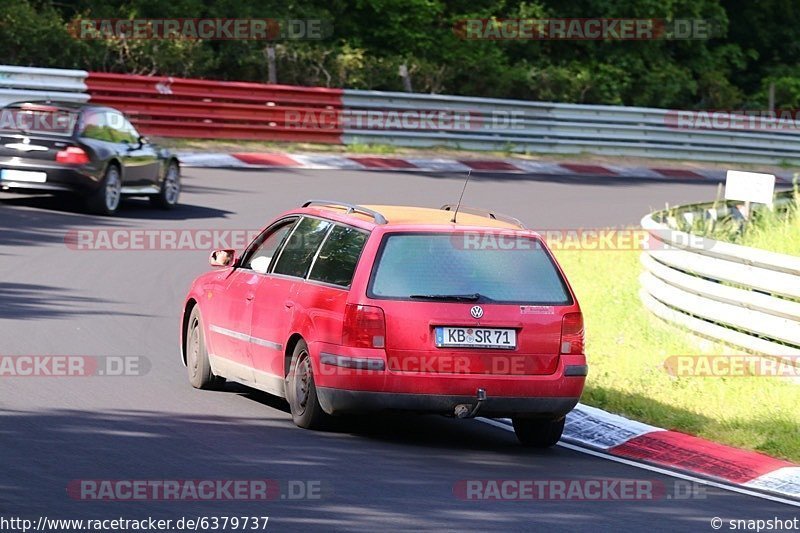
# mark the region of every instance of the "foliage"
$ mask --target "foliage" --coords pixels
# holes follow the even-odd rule
[[[598,0],[308,0],[298,3],[269,0],[71,0],[21,0],[0,4],[0,46],[4,53],[3,63],[9,64],[264,82],[267,78],[267,49],[274,46],[278,83],[390,90],[403,90],[399,67],[407,67],[414,91],[537,100],[683,108],[764,108],[773,82],[778,108],[797,108],[800,104],[800,10],[791,0],[632,0],[622,3]],[[176,18],[180,17],[306,19],[321,19],[333,30],[323,39],[262,41],[254,40],[176,40],[77,39],[69,33],[70,24],[85,18]],[[463,19],[543,18],[614,18],[703,19],[715,21],[712,39],[625,41],[572,41],[463,39],[456,29]]]

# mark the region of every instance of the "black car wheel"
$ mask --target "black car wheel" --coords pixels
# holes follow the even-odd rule
[[[95,213],[103,215],[113,215],[118,209],[121,199],[122,182],[119,167],[114,164],[110,164],[107,169],[99,188],[86,199],[86,203],[89,210]]]
[[[177,206],[181,188],[180,177],[180,170],[176,161],[170,161],[166,174],[162,182],[159,193],[150,197],[151,202],[157,207],[164,209],[170,209]]]

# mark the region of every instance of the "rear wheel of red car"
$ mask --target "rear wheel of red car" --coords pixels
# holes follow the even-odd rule
[[[294,349],[291,361],[289,374],[286,378],[286,394],[294,423],[300,427],[310,429],[321,429],[330,418],[322,409],[318,400],[311,361],[307,345],[304,341],[300,340]]]
[[[226,379],[214,375],[211,368],[205,343],[202,319],[199,308],[195,306],[191,314],[189,319],[185,336],[185,343],[186,363],[188,372],[189,380],[192,386],[199,389],[211,389],[219,387]]]
[[[560,439],[565,425],[565,417],[558,420],[548,420],[521,418],[517,417],[512,419],[514,430],[517,437],[521,444],[528,447],[543,448],[553,447]]]

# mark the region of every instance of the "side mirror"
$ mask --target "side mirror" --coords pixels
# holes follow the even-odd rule
[[[145,137],[139,136],[132,142],[126,139],[121,142],[127,146],[128,151],[137,150],[141,149],[145,144],[147,142]]]
[[[231,249],[222,249],[220,250],[216,250],[211,253],[209,260],[209,264],[214,267],[228,267],[233,265],[235,261],[235,250]]]

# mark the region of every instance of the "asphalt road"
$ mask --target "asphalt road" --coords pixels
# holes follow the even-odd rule
[[[62,198],[0,196],[0,355],[144,356],[152,367],[144,376],[1,378],[0,393],[0,517],[99,518],[171,518],[234,515],[269,515],[271,530],[488,530],[612,531],[635,530],[710,531],[709,519],[796,517],[799,509],[710,487],[703,498],[644,501],[463,501],[452,490],[461,479],[640,479],[672,487],[675,479],[560,448],[535,453],[518,446],[512,433],[472,420],[397,416],[353,421],[334,432],[320,433],[296,429],[282,401],[232,385],[220,393],[192,390],[177,356],[178,315],[190,279],[207,269],[207,251],[77,251],[65,245],[65,234],[77,228],[172,229],[258,229],[277,213],[310,198],[332,198],[361,203],[401,203],[435,206],[456,201],[462,185],[461,175],[287,170],[242,171],[186,169],[181,209],[168,213],[152,210],[145,201],[128,200],[117,218],[105,219],[81,214],[79,204]],[[513,214],[534,228],[571,228],[634,224],[650,209],[676,203],[712,199],[717,191],[715,183],[575,177],[534,178],[523,176],[475,174],[463,202]],[[320,482],[319,499],[277,499],[269,502],[77,501],[66,494],[71,479],[252,479]]]

